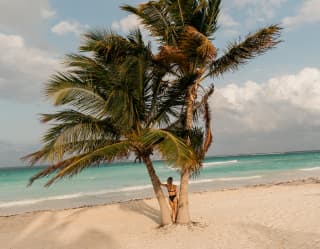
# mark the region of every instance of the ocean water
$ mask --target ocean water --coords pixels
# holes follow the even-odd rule
[[[60,181],[48,188],[43,187],[48,178],[36,181],[31,187],[27,187],[28,179],[39,171],[39,168],[22,167],[18,168],[0,168],[0,215],[8,215],[37,210],[56,209],[67,208],[116,202],[149,197],[153,197],[152,187],[144,164],[132,163],[116,163],[90,168],[70,179],[68,178]],[[190,191],[204,191],[227,188],[292,180],[310,177],[320,177],[320,152],[300,152],[298,153],[284,153],[261,155],[250,155],[215,157],[209,157],[205,160],[201,172],[190,180]],[[154,165],[157,173],[164,183],[168,176],[172,176],[176,184],[179,184],[179,175],[177,171],[160,161],[155,161]]]

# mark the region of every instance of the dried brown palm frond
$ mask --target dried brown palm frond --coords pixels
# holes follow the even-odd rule
[[[205,110],[204,114],[205,128],[205,136],[204,147],[203,152],[204,150],[203,160],[205,157],[205,155],[209,148],[212,143],[213,139],[211,125],[211,118],[210,107],[208,102],[208,98],[206,98],[205,101]]]
[[[189,25],[188,24],[185,28],[180,40],[179,41],[179,47],[184,54],[188,55],[188,58],[192,60],[194,58],[199,58],[205,63],[214,60],[217,55],[217,51],[215,47],[209,39],[195,28]]]
[[[156,56],[155,59],[159,61],[175,64],[179,64],[188,60],[185,54],[181,51],[179,47],[177,47],[166,45],[167,46],[162,46],[159,48],[159,52]]]

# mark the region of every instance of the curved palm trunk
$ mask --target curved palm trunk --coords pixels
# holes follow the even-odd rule
[[[171,214],[166,198],[161,188],[161,183],[156,173],[152,164],[152,162],[149,156],[144,156],[143,159],[144,162],[148,171],[153,187],[155,193],[160,207],[161,221],[161,225],[167,225],[172,223]]]
[[[189,180],[190,174],[190,169],[186,169],[181,172],[180,179],[180,190],[178,206],[178,211],[177,218],[176,222],[179,224],[187,224],[191,222],[189,210],[188,193]],[[186,127],[184,127],[188,130],[192,130],[193,118],[193,104],[196,97],[197,90],[198,86],[197,82],[195,85],[190,87],[188,91],[188,93],[186,101]],[[188,135],[186,142],[189,146],[191,144],[189,136]]]
[[[190,174],[189,170],[185,170],[185,171],[181,173],[180,178],[180,191],[178,203],[178,212],[177,216],[176,223],[181,224],[189,224],[191,221],[189,211],[188,192],[189,178]]]

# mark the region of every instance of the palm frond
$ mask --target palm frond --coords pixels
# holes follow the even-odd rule
[[[204,17],[200,27],[199,30],[201,32],[207,37],[212,40],[214,38],[213,36],[216,31],[217,31],[218,27],[218,19],[220,11],[221,0],[208,0],[208,5],[206,10],[205,11],[205,17]]]
[[[189,132],[189,136],[192,148],[193,148],[196,153],[198,160],[202,162],[204,158],[205,153],[204,150],[204,133],[202,128],[198,127],[193,127]]]
[[[42,114],[42,121],[45,122],[55,121],[54,125],[46,133],[43,137],[44,148],[45,149],[33,156],[34,160],[40,160],[40,154],[43,160],[52,161],[60,160],[67,154],[81,153],[93,150],[98,146],[107,144],[113,141],[117,141],[120,137],[120,131],[114,124],[110,118],[99,119],[73,110],[67,110],[52,114]]]
[[[99,115],[103,111],[101,108],[105,103],[104,96],[101,96],[97,90],[96,86],[90,81],[85,81],[76,76],[69,73],[59,73],[51,77],[51,79],[46,87],[45,92],[48,97],[52,98],[55,106],[70,104],[78,108],[83,111],[90,111]]]
[[[33,166],[40,163],[44,164],[57,162],[64,161],[63,158],[67,158],[72,155],[77,155],[86,154],[91,152],[97,149],[114,143],[118,141],[113,139],[107,140],[109,139],[88,139],[86,140],[79,140],[66,143],[61,143],[54,141],[45,144],[40,150],[27,155],[20,159],[24,161]]]
[[[165,117],[170,114],[174,117],[181,114],[179,113],[183,110],[188,87],[193,83],[197,76],[197,74],[188,74],[184,76],[176,79],[172,83],[167,86],[164,92],[158,98],[158,104],[157,108],[153,114],[152,119],[154,123],[158,123],[161,120],[167,120],[166,125],[170,124],[172,120]]]
[[[171,164],[176,167],[183,169],[187,168],[191,170],[196,170],[199,166],[199,162],[196,155],[191,147],[185,144],[185,142],[180,138],[176,136],[172,133],[164,130],[156,129],[151,129],[141,136],[142,144],[146,147],[153,147],[160,152],[163,158]]]
[[[79,155],[63,160],[57,163],[47,167],[36,174],[29,179],[28,187],[29,186],[31,186],[35,180],[39,179],[40,178],[48,176],[53,173],[65,167],[69,164],[81,158],[82,155]]]
[[[258,31],[254,34],[249,34],[244,40],[239,42],[235,42],[229,45],[228,49],[225,54],[216,60],[211,63],[209,71],[208,76],[214,77],[222,74],[229,71],[233,71],[237,70],[239,66],[246,63],[251,59],[261,54],[263,54],[274,47],[282,41],[279,40],[280,34],[282,28],[278,25],[272,25]]]
[[[93,138],[104,137],[104,138],[111,137],[118,137],[120,134],[120,130],[114,124],[111,118],[107,117],[107,118],[100,119],[90,115],[88,115],[71,109],[62,111],[52,114],[42,114],[41,121],[45,123],[53,121],[55,122],[53,127],[49,131],[45,137],[44,135],[44,142],[52,141],[53,138],[60,136],[63,132],[67,133],[71,136],[73,136],[78,139],[82,137],[85,139],[89,138]],[[84,133],[87,131],[91,133],[86,135],[81,135],[80,131],[75,134],[70,130],[76,126],[80,126],[79,130],[83,129]]]
[[[186,68],[186,65],[189,65],[187,55],[183,53],[184,51],[175,46],[170,46],[167,45],[159,47],[159,53],[155,56],[155,60],[159,61],[163,63],[179,65],[185,65],[182,67]]]
[[[193,59],[199,60],[203,63],[207,63],[208,61],[212,61],[216,56],[217,52],[216,49],[208,38],[194,27],[187,25],[184,30],[184,31],[181,36],[181,38],[179,42],[179,47],[182,51],[182,53],[186,55],[189,60],[195,60]]]
[[[116,63],[121,63],[128,53],[132,47],[129,41],[125,38],[113,32],[101,29],[96,29],[98,30],[93,30],[88,32],[84,34],[84,38],[83,43],[80,47],[80,52],[87,52],[94,53],[95,59],[100,61],[100,62],[105,64]]]
[[[211,118],[210,107],[208,102],[208,98],[206,98],[205,101],[205,110],[204,114],[205,128],[205,138],[203,148],[203,153],[204,151],[202,158],[203,159],[205,158],[205,154],[208,150],[210,146],[212,143],[213,139],[211,125]]]
[[[82,71],[74,71],[81,73],[81,74],[86,73],[86,75],[89,75],[89,73],[93,73],[108,72],[108,68],[103,64],[96,60],[87,56],[79,54],[73,54],[67,54],[65,57],[64,64],[71,68],[77,69]]]
[[[144,26],[150,31],[151,35],[155,37],[160,41],[165,43],[174,44],[176,43],[176,29],[171,22],[168,15],[167,9],[159,2],[151,1],[146,3],[138,5],[138,7],[134,7],[130,5],[121,5],[121,9],[138,16]]]
[[[51,148],[52,150],[53,143],[49,144],[44,145],[42,149],[38,151],[28,154],[22,157],[21,156],[21,160],[26,162],[32,166],[34,166],[36,163],[45,162],[47,161],[48,153],[49,155]]]
[[[120,142],[109,145],[99,148],[92,152],[71,158],[68,162],[68,159],[58,165],[62,165],[59,167],[52,166],[52,170],[56,170],[57,167],[58,172],[47,182],[45,186],[50,186],[56,181],[65,177],[71,177],[77,174],[83,170],[91,166],[99,164],[103,162],[110,162],[116,159],[128,157],[131,145],[129,141],[120,141]],[[44,173],[40,174],[38,178],[44,176]]]

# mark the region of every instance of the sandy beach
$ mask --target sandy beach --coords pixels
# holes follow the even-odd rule
[[[74,209],[51,211],[42,211],[6,217],[0,217],[0,249],[59,249],[130,248],[180,248],[243,249],[295,249],[315,249],[320,248],[320,185],[318,180],[309,180],[282,184],[248,187],[238,189],[190,194],[190,205],[192,217],[195,222],[193,226],[171,226],[159,228],[158,207],[155,199],[141,200],[102,206],[86,207]]]

